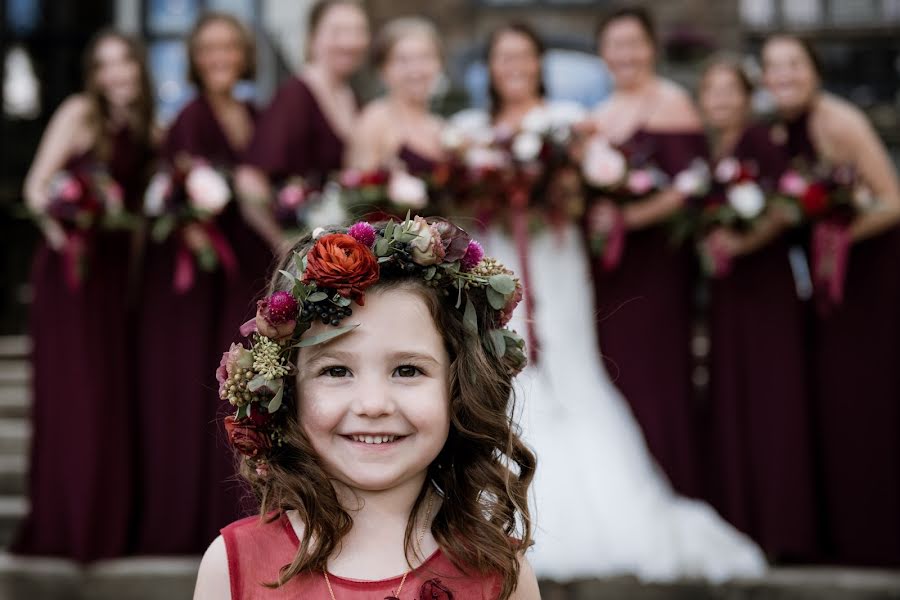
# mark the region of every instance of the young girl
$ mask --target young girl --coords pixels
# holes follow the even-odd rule
[[[217,374],[221,396],[237,407],[237,414],[226,419],[230,440],[243,456],[241,470],[260,498],[260,515],[232,523],[211,545],[201,564],[195,595],[196,599],[299,598],[539,598],[536,580],[522,552],[532,543],[527,491],[535,470],[535,457],[520,440],[511,421],[512,380],[525,364],[524,341],[505,326],[522,294],[517,280],[463,231],[445,220],[417,218],[374,225],[365,222],[303,238],[285,260],[255,318],[241,328],[251,339],[250,349],[234,344],[224,355]]]

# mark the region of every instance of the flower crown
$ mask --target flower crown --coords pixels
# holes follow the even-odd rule
[[[525,341],[506,326],[522,296],[522,288],[514,274],[497,261],[484,255],[481,245],[460,228],[441,218],[407,217],[403,222],[371,223],[361,221],[348,228],[314,231],[314,242],[306,253],[294,252],[292,262],[281,273],[290,283],[290,291],[277,291],[257,303],[257,316],[241,326],[241,334],[250,339],[250,347],[234,343],[223,355],[216,373],[220,397],[236,408],[236,413],[225,418],[225,425],[231,444],[254,464],[261,477],[267,472],[266,456],[282,441],[278,415],[284,408],[283,400],[290,389],[297,349],[323,343],[352,331],[358,324],[341,325],[352,313],[351,304],[365,305],[365,290],[380,280],[419,277],[462,310],[465,328],[477,337],[481,312],[487,350],[505,365],[512,377],[526,365]],[[316,320],[334,329],[303,338]]]

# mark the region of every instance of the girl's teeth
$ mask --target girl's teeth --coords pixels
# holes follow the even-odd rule
[[[364,443],[369,444],[377,444],[393,442],[396,438],[396,436],[362,436],[356,435],[351,437],[355,441]]]

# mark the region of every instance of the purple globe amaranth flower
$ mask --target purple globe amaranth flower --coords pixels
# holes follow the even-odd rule
[[[297,319],[298,304],[293,295],[286,291],[275,291],[266,301],[264,299],[266,312],[265,315],[271,324],[278,325]]]
[[[372,247],[375,242],[376,236],[376,230],[372,225],[366,222],[358,222],[350,227],[347,232],[348,234],[362,244],[368,247]]]
[[[480,263],[484,256],[484,251],[479,241],[471,240],[463,256],[460,261],[460,266],[464,271],[468,271],[476,267]]]

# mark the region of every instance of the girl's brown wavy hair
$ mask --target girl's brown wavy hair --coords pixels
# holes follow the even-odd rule
[[[367,294],[399,289],[414,292],[424,300],[444,341],[450,360],[449,376],[451,428],[444,448],[428,469],[426,483],[415,502],[405,533],[406,555],[414,553],[414,516],[419,512],[430,488],[434,488],[443,501],[430,529],[441,548],[457,568],[466,573],[499,578],[501,600],[509,599],[519,579],[519,554],[532,544],[532,527],[526,494],[535,474],[536,457],[521,439],[513,418],[515,401],[512,385],[512,369],[488,351],[487,325],[494,317],[489,307],[479,308],[479,334],[473,334],[464,324],[462,311],[454,307],[456,298],[445,298],[440,290],[426,286],[419,276],[400,275],[395,278],[381,280],[367,290]],[[279,586],[301,573],[325,569],[327,561],[353,525],[351,516],[340,504],[330,478],[298,422],[295,390],[287,390],[290,404],[282,431],[284,442],[269,459],[269,474],[262,478],[242,459],[239,473],[249,481],[259,501],[261,517],[275,520],[288,510],[296,510],[305,526],[303,540],[292,563],[281,568],[278,580],[269,585]],[[310,236],[305,236],[281,262],[280,269],[296,274],[293,252],[305,254],[313,244]],[[269,285],[269,293],[285,288],[287,280],[276,271]]]

